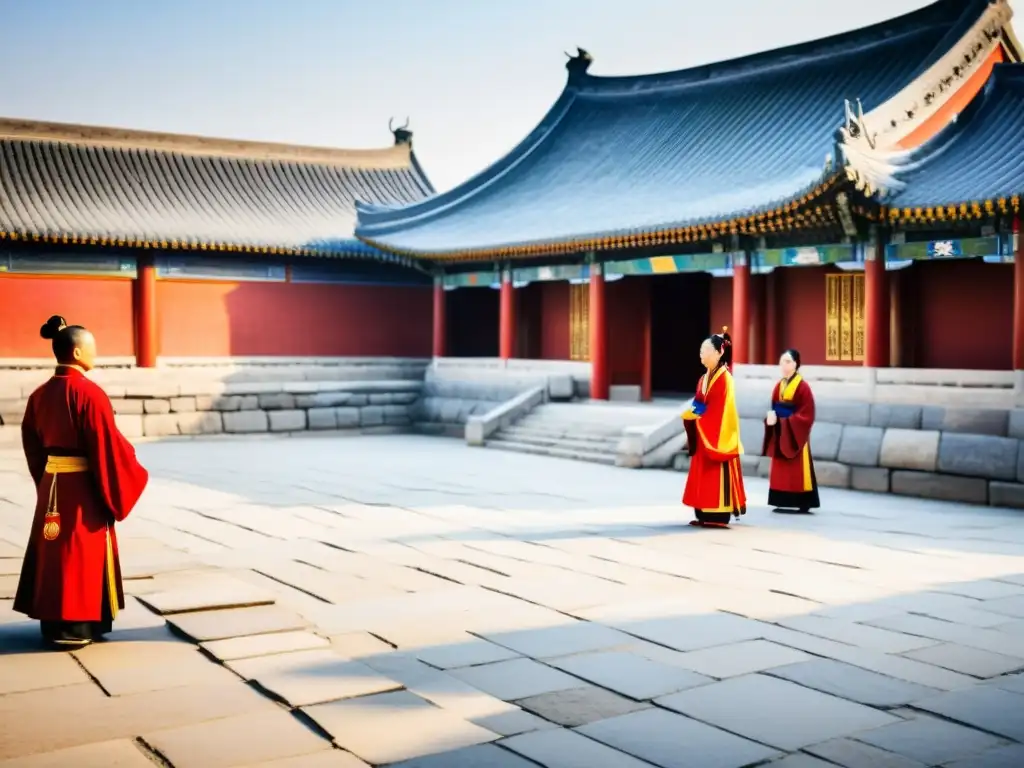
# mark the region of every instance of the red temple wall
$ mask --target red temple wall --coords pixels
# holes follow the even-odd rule
[[[645,329],[650,311],[649,281],[641,278],[624,278],[606,284],[609,374],[611,385],[642,385],[645,354]]]
[[[719,333],[724,326],[729,326],[730,334],[734,333],[732,317],[732,277],[728,278],[713,278],[710,282],[710,310],[709,327],[711,333]]]
[[[51,314],[60,314],[71,324],[85,325],[95,334],[101,356],[130,356],[134,354],[133,303],[133,281],[128,279],[85,277],[18,276],[4,275],[0,277],[0,357],[50,357],[50,344],[39,337],[39,328]]]
[[[432,318],[432,287],[158,280],[157,287],[159,354],[167,356],[390,356],[429,357],[431,352]]]
[[[819,365],[864,365],[858,361],[826,361],[826,275],[839,271],[833,267],[793,267],[774,270],[776,285],[776,305],[779,313],[778,324],[779,333],[777,341],[780,350],[794,348],[800,352],[802,364]]]
[[[1010,370],[1012,366],[1013,305],[1014,281],[1012,264],[989,264],[976,260],[952,260],[948,261],[919,261],[900,273],[909,284],[903,296],[901,322],[911,326],[915,331],[906,342],[910,347],[915,367],[988,370]]]
[[[541,282],[541,327],[540,358],[547,360],[570,360],[570,283],[562,281]]]

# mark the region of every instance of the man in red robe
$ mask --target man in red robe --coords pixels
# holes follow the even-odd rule
[[[23,446],[31,476],[37,487],[37,504],[13,609],[41,622],[43,638],[60,646],[82,646],[110,631],[113,622],[124,603],[114,523],[125,519],[138,501],[148,481],[148,472],[139,464],[133,447],[116,427],[111,401],[102,389],[84,375],[93,367],[97,349],[93,335],[81,326],[69,326],[56,315],[41,328],[42,337],[50,340],[58,364],[54,376],[30,395],[22,426]]]

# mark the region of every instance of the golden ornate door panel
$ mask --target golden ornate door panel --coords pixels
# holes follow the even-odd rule
[[[570,284],[569,320],[570,326],[570,359],[574,361],[589,361],[589,284]]]
[[[826,278],[826,361],[862,361],[864,357],[865,335],[864,290],[864,274],[828,274]]]

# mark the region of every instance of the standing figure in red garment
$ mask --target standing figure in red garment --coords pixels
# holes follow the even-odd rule
[[[781,355],[779,365],[782,378],[775,386],[772,395],[772,409],[766,414],[763,448],[762,454],[771,458],[768,502],[777,512],[790,509],[805,513],[820,506],[818,490],[810,447],[810,436],[815,418],[815,403],[811,389],[799,373],[800,355],[796,349],[789,349]]]
[[[746,512],[746,497],[739,457],[743,453],[733,379],[730,370],[732,347],[726,328],[721,334],[714,334],[704,341],[700,350],[700,359],[707,371],[699,380],[692,405],[682,416],[687,436],[691,461],[682,503],[695,509],[695,518],[690,524],[695,526],[727,528],[732,516],[738,518]]]
[[[29,470],[37,489],[37,503],[13,609],[39,621],[44,639],[59,646],[84,646],[108,632],[124,602],[114,523],[125,519],[138,501],[148,481],[148,473],[137,461],[135,450],[117,428],[111,403],[104,391],[84,375],[95,365],[96,345],[92,334],[82,326],[68,326],[60,316],[51,317],[41,329],[42,338],[50,340],[57,365],[54,376],[30,395],[22,426],[22,439]]]

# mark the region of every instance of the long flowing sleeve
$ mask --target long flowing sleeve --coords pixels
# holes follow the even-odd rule
[[[782,458],[795,459],[809,440],[815,417],[815,403],[810,387],[805,381],[801,381],[794,394],[792,404],[794,413],[787,417],[780,417],[775,427],[776,448]]]
[[[778,424],[774,425],[769,425],[766,418],[764,421],[764,433],[762,449],[762,456],[774,457]],[[773,410],[775,405],[779,400],[781,396],[781,382],[777,382],[773,389],[771,397],[771,403]]]
[[[84,394],[81,429],[83,441],[87,451],[91,470],[101,497],[106,504],[116,521],[122,521],[128,516],[138,501],[148,482],[148,472],[138,461],[134,447],[120,432],[116,426],[112,404],[104,392],[97,388],[87,390]]]
[[[31,476],[36,486],[40,483],[45,472],[47,458],[45,449],[38,432],[35,421],[35,405],[34,398],[29,400],[21,425],[21,433],[23,449]]]

